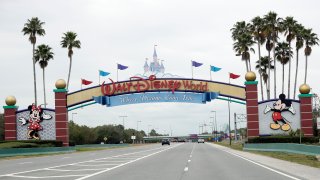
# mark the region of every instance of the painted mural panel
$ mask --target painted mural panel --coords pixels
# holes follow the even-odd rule
[[[32,105],[30,105],[27,110],[20,111],[16,114],[17,132],[17,140],[39,139],[44,140],[56,140],[55,123],[55,112],[51,110],[45,110],[40,107],[36,107]]]
[[[259,103],[259,134],[262,135],[284,134],[288,134],[290,130],[294,130],[300,129],[300,104],[298,101],[286,99],[286,97],[284,94],[280,94],[278,99],[270,101]]]

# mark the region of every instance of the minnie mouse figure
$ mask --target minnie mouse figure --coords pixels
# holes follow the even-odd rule
[[[51,117],[53,116],[44,114],[42,109],[41,106],[35,106],[35,104],[31,104],[33,105],[28,106],[28,110],[30,111],[29,120],[28,120],[24,118],[19,118],[19,121],[24,125],[28,123],[30,124],[28,127],[28,134],[27,132],[28,139],[35,139],[40,140],[39,131],[42,130],[42,126],[40,125],[40,121],[41,122],[45,119],[47,120],[53,118]]]
[[[287,131],[291,129],[290,122],[287,120],[282,116],[282,112],[288,111],[292,113],[293,114],[295,114],[295,111],[292,105],[292,102],[288,100],[286,100],[286,98],[284,94],[280,94],[279,96],[279,100],[274,103],[272,109],[268,104],[264,111],[265,114],[271,111],[273,111],[272,115],[273,123],[270,123],[270,128],[274,130],[280,129],[281,126],[281,130],[286,131]],[[282,124],[282,125],[278,123],[281,122]]]

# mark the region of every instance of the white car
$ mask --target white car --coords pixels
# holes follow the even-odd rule
[[[204,139],[198,139],[198,143],[204,143],[205,142]]]

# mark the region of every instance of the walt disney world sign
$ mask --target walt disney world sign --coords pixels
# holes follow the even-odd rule
[[[108,107],[132,104],[144,103],[167,102],[174,102],[197,103],[206,103],[206,102],[216,98],[220,94],[213,92],[208,92],[208,82],[201,82],[196,84],[191,81],[193,80],[180,80],[182,81],[168,79],[162,80],[157,80],[156,76],[152,75],[147,79],[143,79],[139,77],[135,77],[131,78],[131,80],[135,79],[137,81],[133,81],[118,83],[116,83],[110,78],[111,84],[101,84],[101,91],[104,96],[93,97],[94,101],[100,104],[108,106]],[[203,93],[175,93],[175,89],[176,90],[182,87],[186,90],[198,91]],[[154,92],[160,90],[167,90],[167,92]],[[119,93],[124,95],[113,96]],[[151,91],[152,92],[144,93],[147,91]],[[132,92],[136,92],[133,95]]]
[[[67,94],[67,106],[70,110],[87,105],[83,103],[93,104],[90,102],[99,103],[109,106],[115,106],[128,104],[158,102],[175,102],[198,103],[204,103],[212,99],[218,98],[218,96],[231,97],[229,98],[245,101],[245,88],[241,86],[220,82],[197,79],[171,78],[158,78],[154,75],[152,75],[148,78],[134,77],[127,81],[115,82],[110,78],[110,83],[104,83],[100,85],[81,90]]]
[[[111,96],[111,95],[135,92],[139,93],[139,92],[164,90],[171,90],[173,94],[175,92],[174,91],[182,87],[185,90],[190,90],[195,91],[204,92],[208,91],[208,83],[206,82],[201,82],[196,84],[191,81],[193,80],[172,80],[168,79],[162,80],[157,80],[155,75],[150,75],[149,79],[145,79],[138,77],[132,77],[129,82],[117,83],[116,83],[111,79],[109,80],[113,83],[109,84],[105,84],[103,83],[101,87],[101,92],[106,96]],[[137,81],[132,81],[132,80],[136,80]]]

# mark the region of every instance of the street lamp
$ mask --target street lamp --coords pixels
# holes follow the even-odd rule
[[[75,120],[73,118],[73,116],[74,114],[78,114],[76,113],[72,113],[72,117],[71,121]]]
[[[214,119],[215,123],[214,121],[215,127],[215,135],[216,143],[218,141],[217,138],[218,134],[217,133],[217,126],[216,115],[216,111],[210,111],[213,112],[215,114]]]
[[[137,122],[137,131],[140,131],[138,130],[139,124],[139,123],[143,122],[140,120],[138,121]]]
[[[125,128],[124,123],[124,118],[128,117],[129,116],[120,116],[118,117],[123,118],[122,121],[123,119],[123,143],[125,140],[125,136],[124,138],[125,134]]]

